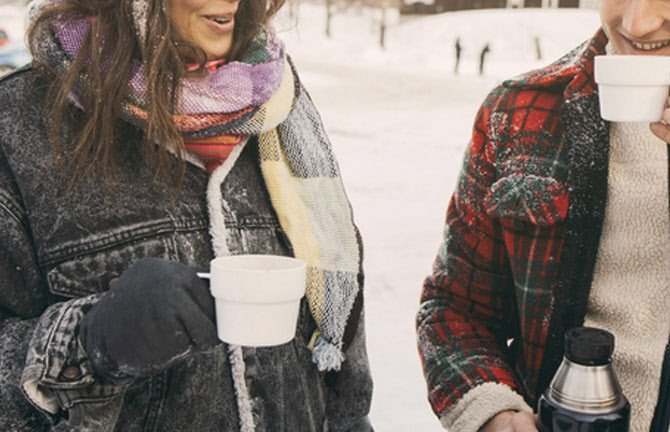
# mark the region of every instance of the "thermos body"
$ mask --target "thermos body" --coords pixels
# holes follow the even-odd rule
[[[612,334],[604,330],[586,327],[581,327],[571,330],[566,334],[564,359],[547,389],[538,401],[538,421],[540,428],[547,432],[628,432],[630,419],[630,405],[622,391],[611,364],[611,358],[614,347],[614,338]]]
[[[612,412],[599,414],[587,414],[568,410],[549,400],[542,395],[540,399],[538,407],[539,413],[539,420],[545,431],[556,432],[628,432],[629,428],[630,406],[627,401],[620,409]]]

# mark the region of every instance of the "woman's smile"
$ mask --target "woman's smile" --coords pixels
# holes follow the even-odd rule
[[[234,31],[234,13],[226,13],[228,14],[210,15],[204,17],[211,22],[209,23],[215,31],[221,33],[225,33]]]
[[[235,25],[235,14],[239,5],[239,0],[171,0],[171,6],[170,15],[177,30],[182,38],[200,48],[207,54],[207,60],[221,59],[229,53],[232,45]]]

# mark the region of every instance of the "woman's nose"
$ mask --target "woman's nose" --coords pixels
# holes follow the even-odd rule
[[[624,28],[630,36],[639,37],[643,37],[653,32],[661,27],[665,20],[662,14],[663,11],[661,7],[664,0],[629,0],[623,16],[622,24]]]

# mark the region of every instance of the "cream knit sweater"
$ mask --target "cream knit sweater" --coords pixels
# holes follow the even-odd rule
[[[616,336],[613,363],[624,392],[631,404],[631,432],[645,432],[649,430],[658,396],[664,351],[670,332],[670,217],[668,209],[667,145],[652,134],[647,123],[611,123],[608,183],[608,196],[603,227],[585,321],[585,325],[607,329]]]

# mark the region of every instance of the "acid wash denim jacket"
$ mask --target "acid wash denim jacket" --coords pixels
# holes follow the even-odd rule
[[[119,155],[115,186],[111,190],[98,175],[88,174],[70,188],[70,176],[57,161],[48,144],[43,117],[47,83],[30,66],[0,79],[0,431],[240,431],[236,398],[225,344],[188,356],[184,361],[151,377],[113,384],[96,380],[77,337],[79,321],[121,273],[142,257],[159,257],[201,267],[212,258],[206,195],[208,175],[202,168],[188,162],[179,194],[175,200],[176,178],[155,181],[152,168],[146,165],[140,151],[142,132],[128,124],[120,125],[116,138],[126,151]],[[368,420],[372,386],[364,340],[363,319],[345,354],[342,370],[336,376],[318,372],[307,346],[315,326],[304,300],[294,341],[271,348],[244,348],[245,374],[256,431],[373,431]],[[221,186],[225,203],[224,214],[229,236],[227,243],[232,254],[251,253],[291,255],[291,248],[272,209],[259,169],[256,139],[251,138]],[[66,121],[65,142],[71,142],[71,129],[82,121],[76,112]]]

